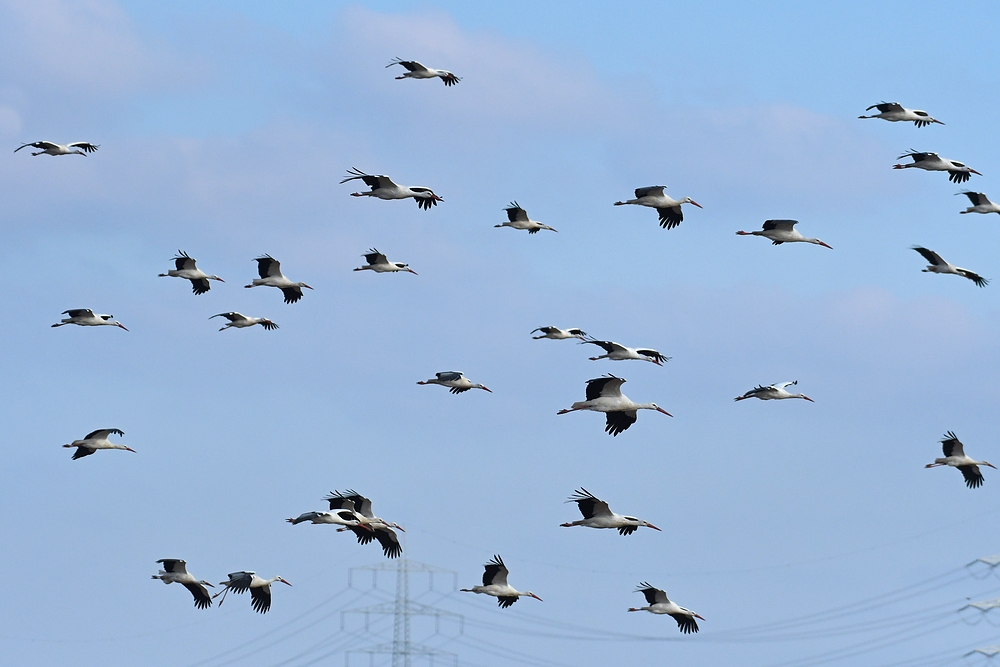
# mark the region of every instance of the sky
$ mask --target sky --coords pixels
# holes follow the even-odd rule
[[[392,639],[392,616],[352,613],[394,600],[394,564],[330,526],[288,525],[283,519],[323,507],[325,493],[351,487],[373,499],[375,513],[400,524],[407,559],[440,570],[409,575],[414,602],[441,611],[412,618],[412,641],[442,652],[434,664],[584,666],[660,661],[691,665],[919,667],[954,664],[975,648],[1000,643],[1000,617],[963,606],[1000,595],[998,575],[975,559],[995,553],[1000,474],[985,468],[985,486],[970,491],[954,469],[924,470],[953,430],[974,458],[1000,460],[997,377],[1000,282],[982,289],[959,277],[926,274],[915,244],[999,282],[1000,215],[958,215],[969,204],[944,174],[890,168],[906,150],[934,151],[977,169],[968,187],[1000,200],[1000,139],[989,132],[999,101],[995,3],[968,2],[960,13],[937,3],[645,2],[187,2],[0,0],[0,177],[6,304],[0,392],[8,441],[0,481],[5,578],[0,636],[11,664],[288,667],[390,664],[388,655],[359,652]],[[267,615],[254,614],[245,595],[196,611],[186,590],[151,580],[160,558],[186,558],[191,572],[216,584],[238,569],[287,578]],[[555,414],[584,396],[585,380],[611,372],[626,379],[626,395],[663,406],[673,417],[642,411],[634,427],[612,439],[596,413]],[[566,498],[579,486],[663,529],[622,537],[613,532],[558,526],[579,516]],[[432,189],[445,200],[434,209],[350,196],[356,185],[338,183],[352,167]],[[597,338],[658,349],[669,363],[589,361],[595,350],[572,341],[531,340],[532,328],[578,326]],[[682,637],[671,618],[627,613],[645,580],[705,617],[698,635]],[[676,230],[661,229],[652,210],[611,205],[654,183],[699,202]],[[454,590],[476,584],[494,553],[506,560],[512,585],[539,594],[502,611],[491,599]],[[292,306],[274,289],[244,290],[264,252],[280,260],[284,274],[316,288]],[[834,249],[736,236],[771,218],[791,218]],[[197,297],[182,280],[159,277],[180,249],[226,281]],[[923,127],[856,118],[882,99],[926,110],[946,124]],[[112,426],[137,453],[111,451],[74,461],[62,444]],[[791,380],[814,401],[732,401],[756,385]],[[394,56],[454,71],[462,82],[395,80]],[[101,149],[88,156],[32,157],[22,142],[94,141]],[[112,314],[128,328],[49,327],[70,307]],[[455,369],[492,389],[457,395],[415,382]],[[281,328],[219,331],[211,315],[232,310],[273,319]],[[559,233],[495,229],[511,200]],[[354,273],[372,246],[420,274]]]

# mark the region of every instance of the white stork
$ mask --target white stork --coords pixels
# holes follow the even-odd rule
[[[587,333],[578,328],[570,328],[565,330],[552,326],[547,326],[534,329],[529,333],[541,332],[541,336],[532,336],[533,339],[546,339],[561,340],[575,338],[582,340],[586,340]]]
[[[359,520],[359,524],[338,529],[339,531],[350,530],[355,534],[359,543],[365,545],[376,539],[382,547],[384,555],[388,558],[395,558],[400,556],[402,552],[398,537],[393,529],[405,532],[403,528],[395,523],[389,522],[374,515],[371,500],[352,490],[348,490],[344,492],[334,491],[325,499],[329,502],[331,510],[339,509],[352,511]]]
[[[65,448],[77,448],[71,460],[74,460],[94,454],[97,450],[122,450],[135,452],[135,450],[121,443],[114,443],[109,441],[108,437],[113,434],[121,436],[124,436],[124,432],[120,429],[112,428],[110,429],[99,429],[87,434],[82,440],[75,440],[71,443],[62,445]]]
[[[557,230],[549,226],[530,219],[526,211],[515,202],[511,202],[509,206],[503,210],[507,212],[508,217],[508,221],[494,226],[497,228],[508,227],[519,230],[527,230],[529,234],[534,234],[543,229],[557,232]]]
[[[377,273],[392,272],[408,272],[417,275],[406,263],[390,262],[384,254],[373,248],[367,253],[363,255],[368,265],[356,268],[353,271],[371,270]]]
[[[540,601],[540,597],[529,591],[525,592],[518,591],[507,583],[508,570],[499,555],[495,555],[493,559],[485,565],[485,571],[483,577],[483,586],[474,586],[470,589],[459,589],[463,592],[470,592],[489,595],[498,598],[498,607],[505,608],[509,607],[517,601],[519,597],[530,597]]]
[[[666,614],[671,616],[677,623],[680,631],[685,634],[696,633],[700,630],[694,618],[705,620],[702,616],[669,600],[664,590],[656,588],[645,582],[641,582],[635,590],[644,594],[648,605],[643,607],[627,609],[629,612],[646,611],[656,614]]]
[[[599,346],[605,350],[605,354],[589,358],[591,360],[608,359],[613,361],[624,360],[643,360],[651,362],[657,365],[662,365],[662,363],[670,360],[670,357],[666,357],[654,349],[644,348],[629,348],[615,342],[609,341],[585,340],[584,343],[594,344]]]
[[[667,186],[650,186],[635,189],[635,199],[615,202],[614,206],[629,205],[637,205],[655,208],[658,214],[661,227],[671,229],[679,225],[683,220],[682,204],[690,204],[700,208],[704,208],[688,196],[680,200],[675,200],[663,193]]]
[[[260,286],[269,286],[278,288],[283,292],[285,304],[291,304],[298,302],[303,296],[302,288],[314,289],[303,282],[292,282],[281,273],[280,262],[267,254],[254,259],[258,264],[259,279],[254,279],[251,284],[243,286],[249,288]]]
[[[647,527],[659,531],[660,529],[647,521],[630,516],[621,515],[611,511],[607,502],[599,499],[581,486],[566,502],[575,502],[584,518],[580,520],[559,524],[563,527],[583,526],[600,529],[610,528],[617,529],[622,536],[629,535],[635,532],[638,527]]]
[[[963,268],[955,266],[946,261],[937,253],[928,249],[915,245],[912,249],[918,252],[930,263],[922,272],[929,272],[943,274],[950,274],[962,276],[970,280],[980,287],[985,287],[990,281],[973,272]]]
[[[949,431],[945,435],[941,442],[945,458],[936,458],[934,462],[926,465],[925,469],[945,465],[957,468],[962,473],[968,488],[979,488],[983,483],[983,476],[978,466],[982,465],[997,469],[994,465],[986,461],[977,461],[967,456],[964,452],[964,448],[962,443],[953,432]]]
[[[233,312],[221,313],[210,317],[209,320],[218,317],[223,317],[229,320],[229,323],[219,329],[220,332],[231,327],[240,328],[244,328],[259,324],[266,330],[272,330],[280,327],[267,318],[259,317],[249,317],[234,311]]]
[[[212,604],[212,599],[205,586],[214,587],[214,585],[204,580],[198,580],[186,571],[186,561],[182,559],[159,559],[157,563],[162,564],[162,568],[157,575],[152,575],[152,579],[159,579],[165,584],[178,583],[187,588],[193,595],[196,608],[203,609],[209,608]]]
[[[805,242],[820,245],[824,247],[832,249],[832,247],[817,238],[809,238],[802,235],[793,227],[799,222],[795,220],[768,220],[763,223],[762,229],[749,232],[741,230],[736,232],[737,235],[750,235],[761,236],[772,241],[773,246],[788,242]]]
[[[53,328],[71,324],[82,326],[116,326],[124,330],[129,331],[120,322],[113,320],[114,315],[102,314],[96,314],[90,309],[71,309],[61,313],[70,316],[61,320],[61,322],[51,325]]]
[[[408,71],[402,75],[395,77],[398,80],[407,78],[420,79],[430,79],[438,77],[442,79],[443,83],[447,87],[453,86],[459,82],[461,78],[448,71],[429,68],[416,61],[405,61],[396,57],[385,67],[388,68],[397,65],[401,65]]]
[[[473,389],[481,389],[491,393],[493,392],[482,384],[473,383],[459,371],[436,372],[436,377],[423,381],[418,381],[417,384],[422,385],[434,384],[449,387],[451,393],[458,394]]]
[[[557,414],[563,414],[580,410],[588,410],[606,413],[606,424],[605,431],[611,435],[616,436],[627,429],[637,421],[637,411],[641,409],[648,409],[657,411],[668,416],[673,416],[654,403],[635,403],[622,394],[621,385],[627,380],[611,375],[589,380],[586,385],[586,401],[572,403],[571,408],[559,410]]]
[[[228,580],[219,584],[225,588],[211,597],[216,598],[219,594],[223,596],[219,603],[220,607],[230,589],[235,593],[241,594],[249,590],[252,598],[251,603],[254,610],[262,614],[269,610],[271,603],[271,597],[270,584],[278,582],[291,586],[292,585],[280,576],[276,576],[266,580],[258,576],[252,571],[241,571],[228,574]]]
[[[192,283],[192,290],[194,294],[199,295],[206,293],[210,290],[210,280],[214,280],[220,282],[226,282],[216,275],[208,275],[196,267],[196,260],[183,251],[178,250],[178,255],[173,258],[176,268],[165,273],[158,274],[159,277],[177,277],[188,280]]]
[[[908,164],[895,164],[892,169],[918,168],[929,171],[945,171],[949,173],[949,181],[956,183],[965,183],[971,178],[971,174],[982,175],[977,171],[967,166],[963,163],[940,157],[937,153],[929,152],[919,152],[912,149],[896,159],[912,158],[913,162]]]
[[[735,398],[735,402],[751,398],[757,398],[761,400],[778,400],[798,398],[811,402],[815,401],[801,393],[794,394],[787,391],[786,387],[797,385],[797,380],[795,381],[777,383],[767,386],[760,385],[740,396]]]
[[[36,156],[44,154],[54,156],[74,154],[83,155],[94,152],[99,148],[99,146],[88,142],[75,142],[63,145],[47,141],[40,141],[38,142],[26,143],[16,149],[15,153],[23,148],[30,146],[39,150],[31,155]]]
[[[330,501],[330,511],[318,512],[306,512],[295,518],[288,518],[286,521],[294,525],[307,521],[316,524],[330,524],[349,527],[364,525],[366,518],[354,511],[353,505],[340,500],[340,495],[335,498],[329,497],[323,499]]]
[[[960,211],[961,214],[972,213],[979,213],[983,214],[994,213],[1000,213],[1000,205],[989,200],[985,194],[980,192],[963,191],[955,194],[961,194],[968,197],[972,205],[964,211]]]
[[[348,171],[349,176],[342,180],[341,184],[354,180],[361,180],[372,189],[367,192],[355,192],[350,196],[359,197],[365,196],[376,197],[383,200],[397,200],[409,198],[413,198],[421,209],[429,210],[432,206],[436,206],[438,201],[445,201],[429,188],[421,186],[402,186],[395,183],[386,175],[370,175],[360,171],[356,167]]]
[[[913,122],[916,127],[923,127],[932,124],[940,124],[944,125],[944,123],[931,117],[926,111],[906,109],[896,102],[883,102],[867,107],[866,112],[876,108],[880,113],[868,116],[862,115],[858,119],[878,118],[892,122]]]

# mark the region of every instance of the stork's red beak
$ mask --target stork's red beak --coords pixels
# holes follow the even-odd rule
[[[117,326],[123,329],[124,330],[128,331],[129,330],[120,323],[119,322]]]
[[[816,401],[812,401],[814,400],[806,396],[801,397],[806,400],[811,402],[815,402]]]
[[[125,449],[128,451],[135,453],[135,450],[131,448],[126,446]]]
[[[533,593],[529,596],[537,600],[542,601],[542,599]]]
[[[656,410],[661,413],[672,417],[673,415],[663,409],[658,407]]]
[[[650,524],[647,521],[647,527],[651,528],[658,531],[662,532],[662,530],[654,525]]]
[[[973,169],[970,169],[970,173],[976,174],[978,175],[982,175],[981,173]]]
[[[692,201],[688,202],[695,206],[699,208],[703,208],[701,205],[696,202],[692,200]]]

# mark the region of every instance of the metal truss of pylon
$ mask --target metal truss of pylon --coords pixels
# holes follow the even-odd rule
[[[996,608],[1000,607],[1000,597],[987,600],[980,601],[969,603],[960,609],[974,608],[984,612]]]
[[[980,579],[984,579],[997,572],[996,568],[1000,565],[1000,554],[994,554],[994,555],[977,558],[966,565],[966,567],[972,576]]]
[[[349,569],[349,587],[353,588],[356,572],[366,572],[371,574],[371,592],[378,589],[378,573],[388,571],[396,571],[396,592],[394,601],[348,610],[341,612],[341,630],[345,625],[345,615],[358,614],[365,616],[365,628],[368,629],[370,616],[393,616],[393,641],[345,652],[345,667],[351,667],[351,656],[357,654],[367,654],[369,667],[374,667],[378,655],[391,655],[392,667],[411,667],[414,657],[422,658],[431,665],[458,665],[458,655],[411,642],[410,635],[410,621],[413,616],[434,618],[435,632],[440,632],[441,620],[453,621],[458,627],[459,636],[464,633],[464,616],[410,600],[409,583],[411,573],[427,574],[427,591],[435,591],[435,575],[449,575],[451,583],[448,593],[457,591],[457,573],[401,558],[397,563],[388,563]]]
[[[984,647],[975,649],[963,655],[964,658],[977,653],[981,654],[989,658],[992,658],[998,654],[1000,654],[1000,645],[994,645],[992,646]]]

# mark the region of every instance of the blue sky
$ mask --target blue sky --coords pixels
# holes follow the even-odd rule
[[[957,214],[968,204],[944,175],[890,168],[908,148],[935,151],[980,170],[968,186],[1000,199],[1000,145],[990,130],[997,106],[996,6],[844,2],[806,9],[801,3],[486,3],[0,2],[0,158],[7,298],[2,392],[8,441],[0,494],[8,576],[0,604],[5,652],[14,664],[299,667],[344,661],[342,650],[384,641],[391,624],[366,634],[340,624],[340,610],[390,599],[391,576],[373,593],[348,587],[348,568],[379,562],[378,553],[325,526],[289,526],[283,519],[321,506],[325,492],[352,487],[374,499],[376,512],[404,526],[407,556],[457,573],[460,588],[477,582],[486,559],[502,553],[514,584],[542,596],[503,611],[481,596],[425,590],[420,600],[468,617],[464,635],[448,638],[417,624],[415,637],[460,656],[460,664],[597,665],[662,659],[694,665],[938,665],[1000,639],[997,620],[956,610],[1000,590],[993,574],[978,578],[964,564],[1000,550],[993,536],[1000,477],[987,468],[985,487],[970,492],[955,470],[924,470],[945,431],[954,429],[974,457],[997,460],[998,284],[981,289],[957,277],[924,274],[914,243],[998,281],[999,217]],[[264,617],[238,597],[209,612],[195,611],[186,591],[148,579],[165,557],[186,558],[193,573],[216,583],[240,568],[291,580]],[[583,397],[584,381],[608,371],[625,377],[630,398],[661,404],[674,418],[648,413],[617,439],[605,435],[599,414],[554,414]],[[664,529],[630,535],[557,527],[577,515],[563,500],[579,485]],[[574,341],[532,341],[527,332],[550,323],[671,355],[663,369],[635,362],[592,362]],[[353,198],[339,180],[351,166],[432,188],[446,200],[430,212],[408,203]],[[671,619],[626,612],[646,579],[707,618],[698,636],[682,639]],[[678,229],[663,231],[651,211],[610,205],[651,183],[700,202]],[[245,290],[260,252],[279,258],[287,276],[317,288],[289,307],[275,290]],[[137,453],[105,452],[75,463],[60,445],[104,426],[121,428]],[[180,248],[227,282],[196,298],[182,281],[157,278]],[[792,218],[835,249],[735,236],[770,218]],[[923,128],[855,118],[883,98],[928,111],[947,125]],[[396,55],[455,71],[461,84],[397,80],[385,64]],[[755,384],[787,380],[817,402],[732,402]],[[91,157],[32,157],[15,147],[39,139],[100,143]],[[112,313],[132,331],[48,326],[77,306]],[[533,236],[495,227],[511,199],[560,232]],[[452,368],[493,389],[457,396],[415,382]],[[420,276],[352,273],[372,246],[413,267]],[[231,310],[273,318],[282,328],[220,331],[209,315]]]

